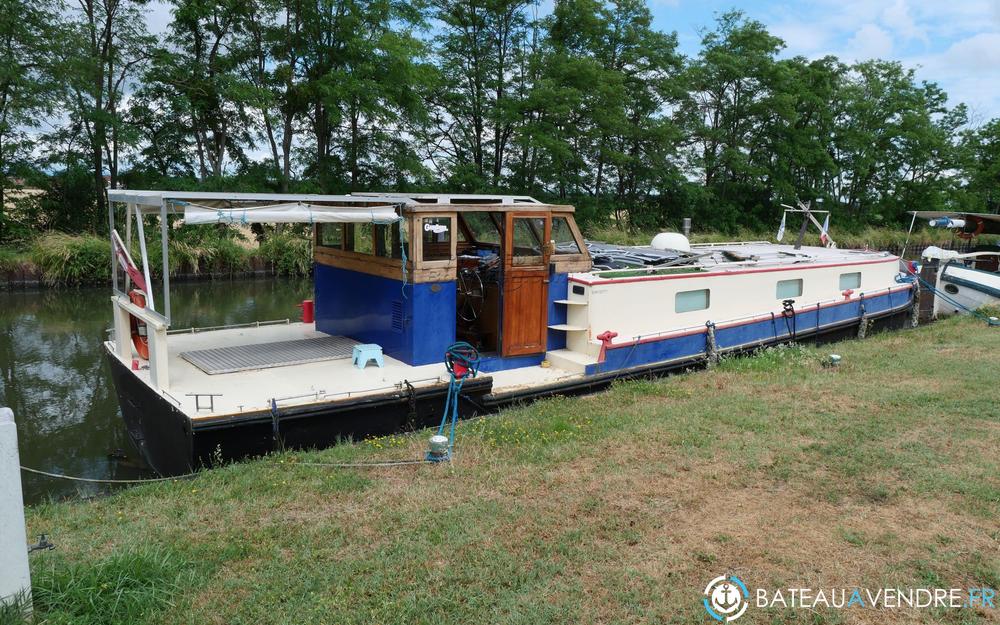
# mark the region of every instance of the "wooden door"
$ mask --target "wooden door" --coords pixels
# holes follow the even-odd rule
[[[549,242],[551,231],[551,214],[539,212],[510,212],[505,214],[503,254],[504,258],[501,353],[504,357],[542,353],[546,348],[547,330]]]

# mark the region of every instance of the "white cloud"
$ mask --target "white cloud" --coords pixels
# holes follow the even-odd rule
[[[927,43],[928,39],[926,30],[922,26],[918,26],[910,13],[910,9],[905,0],[895,0],[892,5],[885,8],[882,13],[881,18],[882,23],[888,27],[905,40],[911,40],[915,39]]]
[[[847,43],[844,58],[852,58],[858,60],[865,60],[875,58],[890,58],[893,48],[893,38],[889,33],[874,23],[867,23],[860,27]]]
[[[808,56],[822,49],[828,45],[829,37],[829,31],[819,24],[812,22],[793,22],[789,21],[769,26],[771,32],[785,41],[787,53],[791,55],[803,55]]]

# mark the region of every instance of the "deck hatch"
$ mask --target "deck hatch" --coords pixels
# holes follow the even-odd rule
[[[189,351],[180,353],[180,357],[210,375],[286,366],[330,360],[351,358],[353,348],[359,342],[343,336],[326,336],[324,337],[225,347]]]

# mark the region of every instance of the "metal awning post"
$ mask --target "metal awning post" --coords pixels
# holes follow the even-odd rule
[[[164,304],[163,313],[166,319],[167,326],[169,327],[171,323],[170,280],[169,276],[170,272],[169,254],[168,253],[169,231],[166,203],[165,200],[161,200],[160,209],[161,251],[162,256],[163,300]]]
[[[111,272],[112,282],[112,292],[114,293],[117,288],[117,267],[118,263],[116,257],[114,243],[110,247]],[[114,214],[115,206],[115,202],[109,199],[108,205],[109,221],[109,236],[110,238],[115,230],[115,219]]]
[[[141,211],[136,210],[135,213],[137,232],[139,240],[143,271],[144,276],[148,293],[146,293],[147,299],[147,307],[151,310],[156,310],[153,294],[153,287],[150,277],[149,265],[143,225],[143,217]]]

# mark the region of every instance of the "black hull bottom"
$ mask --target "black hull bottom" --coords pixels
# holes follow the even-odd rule
[[[324,448],[348,439],[356,440],[438,425],[441,420],[447,389],[441,386],[323,405],[283,408],[275,416],[270,412],[248,413],[216,420],[192,421],[166,397],[155,392],[109,352],[107,356],[129,436],[149,466],[162,475],[182,475],[220,461],[225,462],[266,454],[281,449]],[[680,360],[641,366],[498,395],[491,393],[492,381],[489,377],[469,381],[464,386],[459,408],[462,419],[489,412],[511,404],[548,396],[585,394],[605,389],[617,380],[665,375],[672,372],[705,366],[705,357],[701,355]],[[858,336],[859,322],[854,322],[798,338],[799,342],[829,342]],[[909,308],[871,320],[868,333],[905,327],[909,320]]]

